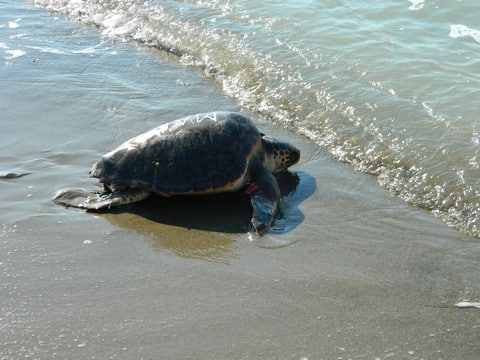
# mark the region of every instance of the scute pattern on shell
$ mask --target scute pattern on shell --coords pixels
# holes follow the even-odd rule
[[[167,194],[206,192],[220,188],[224,191],[236,186],[245,174],[250,160],[261,148],[261,134],[246,116],[236,113],[221,112],[189,116],[158,127],[129,140],[101,158],[92,168],[90,175],[107,184],[120,184],[136,188],[143,188]]]

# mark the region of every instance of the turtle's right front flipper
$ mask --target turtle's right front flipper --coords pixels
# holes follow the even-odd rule
[[[142,200],[149,196],[150,192],[149,190],[130,189],[125,191],[103,192],[87,192],[81,189],[77,189],[67,188],[68,189],[63,189],[57,192],[53,199],[54,203],[67,207],[74,207],[89,210],[98,210],[104,208],[109,208],[113,206],[118,206]]]
[[[253,211],[251,222],[257,234],[261,234],[269,229],[277,217],[280,199],[280,192],[277,181],[273,175],[265,169],[261,169],[252,180],[254,181],[247,189],[247,194],[251,195],[251,200]]]

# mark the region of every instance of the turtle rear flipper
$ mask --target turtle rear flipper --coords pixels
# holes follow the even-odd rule
[[[253,209],[253,213],[251,221],[255,231],[257,234],[261,234],[269,229],[277,217],[280,199],[280,192],[278,184],[274,176],[264,168],[261,168],[253,179],[254,189],[250,194],[251,196],[251,202]]]
[[[66,188],[68,189],[63,189],[57,192],[53,200],[57,205],[61,205],[67,207],[72,207],[90,210],[98,210],[104,208],[108,208],[140,201],[146,198],[150,195],[150,190],[140,189],[131,189],[123,191],[105,192],[87,192],[81,189],[76,189]]]

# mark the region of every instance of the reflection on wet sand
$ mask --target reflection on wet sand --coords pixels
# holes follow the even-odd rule
[[[146,239],[154,249],[161,251],[167,250],[183,258],[200,259],[228,263],[232,259],[237,257],[237,248],[234,244],[234,236],[231,234],[213,232],[197,229],[189,229],[184,227],[160,223],[135,213],[122,212],[124,213],[107,213],[102,216],[115,225],[127,229],[136,231]]]
[[[278,218],[271,229],[264,236],[258,237],[251,236],[251,240],[260,246],[266,248],[278,248],[290,245],[300,240],[299,235],[292,231],[304,222],[305,216],[299,207],[302,203],[316,192],[317,187],[315,178],[306,172],[300,171],[295,173],[286,173],[279,177],[277,179],[282,192],[282,200],[280,206],[280,213]]]

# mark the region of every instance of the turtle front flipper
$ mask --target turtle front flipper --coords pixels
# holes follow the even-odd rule
[[[252,183],[247,189],[247,194],[251,195],[251,200],[253,211],[251,222],[257,234],[261,234],[269,229],[275,220],[278,213],[280,198],[280,192],[278,184],[274,176],[265,168],[261,168],[254,176],[252,179]]]
[[[140,189],[129,189],[124,191],[102,192],[87,192],[83,190],[67,188],[68,189],[63,189],[57,192],[53,200],[57,205],[61,205],[67,207],[73,207],[91,210],[98,210],[104,208],[108,208],[140,201],[146,198],[150,195],[150,190]]]

